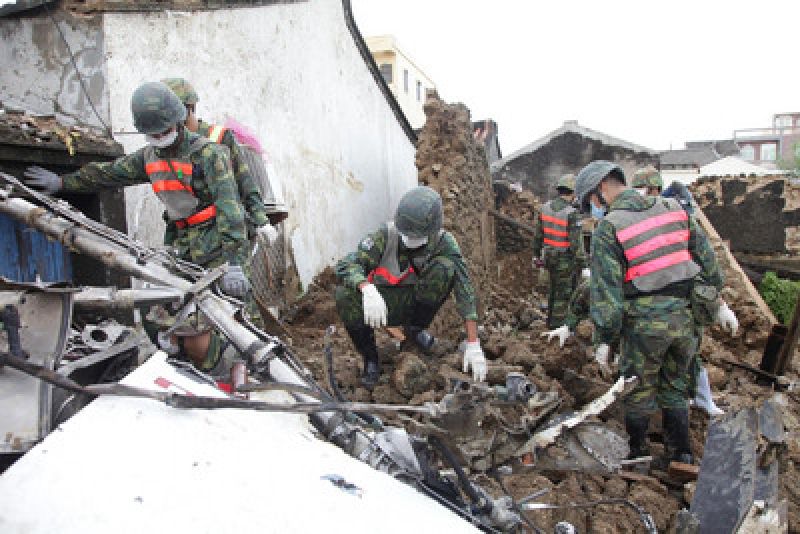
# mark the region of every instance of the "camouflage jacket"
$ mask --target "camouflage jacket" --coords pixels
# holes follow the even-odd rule
[[[577,211],[568,215],[568,230],[570,245],[569,250],[572,256],[575,260],[575,269],[583,269],[587,264],[586,256],[583,244],[581,215]],[[537,216],[534,229],[533,248],[534,257],[542,258],[544,234],[541,216]],[[570,204],[560,196],[550,201],[551,208],[555,211],[561,211]]]
[[[590,298],[590,316],[595,326],[594,342],[610,344],[617,339],[621,330],[626,307],[626,300],[623,293],[623,285],[627,264],[622,247],[617,239],[615,229],[609,221],[602,219],[592,235]],[[717,263],[715,254],[709,243],[705,234],[691,216],[689,222],[690,237],[688,247],[693,259],[700,267],[701,271],[695,279],[701,278],[706,283],[720,289],[723,284],[723,276]],[[620,209],[638,211],[650,209],[658,198],[640,196],[635,190],[625,190],[613,201],[608,212]],[[664,296],[640,296],[635,298],[638,307],[649,307],[655,315],[661,312],[668,313],[677,307],[686,307],[689,300]]]
[[[193,172],[191,186],[199,202],[198,211],[214,204],[217,210],[216,217],[210,221],[188,227],[183,230],[174,229],[174,236],[168,244],[175,246],[180,257],[207,267],[215,266],[228,261],[243,263],[246,259],[248,246],[244,214],[231,167],[228,151],[225,147],[210,143],[189,156],[192,164],[202,172]],[[150,182],[145,170],[144,147],[130,154],[123,156],[112,162],[90,163],[75,172],[63,176],[64,190],[74,192],[94,192],[104,189],[111,189]],[[175,149],[155,149],[158,157],[180,157],[188,153],[190,145],[198,136],[183,129],[183,139]]]
[[[226,129],[219,143],[229,148],[233,172],[238,186],[240,196],[250,223],[255,227],[259,227],[269,222],[267,211],[257,184],[247,164],[242,157],[242,149],[236,140],[234,132],[230,129]],[[213,125],[200,120],[197,134],[208,137]]]
[[[336,264],[336,276],[340,283],[352,289],[356,289],[359,284],[367,280],[367,275],[379,265],[385,248],[388,232],[387,225],[383,224],[381,228],[362,239],[356,251],[347,255]],[[454,290],[456,305],[459,314],[466,320],[477,321],[476,294],[471,282],[465,262],[456,239],[450,232],[445,231],[430,253],[431,258],[442,256],[451,260],[455,268]],[[400,242],[398,248],[398,261],[400,269],[404,270],[408,268],[413,257],[428,253],[428,247],[419,250],[411,251]],[[443,288],[445,293],[447,288]]]
[[[571,295],[567,315],[565,319],[565,323],[572,332],[574,332],[579,322],[589,317],[590,307],[590,292],[589,281],[583,278]]]

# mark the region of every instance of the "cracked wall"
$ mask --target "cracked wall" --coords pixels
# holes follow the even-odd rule
[[[101,122],[92,110],[89,100],[82,89],[78,75],[72,64],[67,47],[52,20],[44,14],[35,16],[25,13],[21,15],[0,18],[0,38],[3,42],[0,52],[0,100],[8,107],[28,110],[37,114],[53,114],[67,124],[81,123],[101,127]],[[64,35],[85,83],[88,94],[104,122],[109,122],[109,106],[104,65],[104,42],[101,17],[78,17],[54,9],[53,15]]]
[[[711,177],[701,179],[691,187],[694,197],[722,238],[729,241],[731,251],[736,252],[762,254],[797,254],[800,250],[800,187],[781,177],[735,178]]]

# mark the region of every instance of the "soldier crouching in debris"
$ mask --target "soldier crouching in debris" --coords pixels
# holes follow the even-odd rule
[[[696,352],[695,318],[689,304],[699,280],[719,291],[723,282],[714,254],[703,232],[674,199],[646,197],[627,187],[624,172],[618,165],[607,161],[594,161],[582,169],[576,179],[576,199],[582,211],[588,211],[590,202],[596,209],[607,211],[592,235],[590,298],[590,316],[594,324],[595,360],[607,365],[609,346],[618,337],[621,341],[620,372],[627,377],[638,377],[638,384],[625,400],[625,425],[630,438],[631,458],[649,455],[646,435],[650,416],[658,407],[662,410],[667,461],[693,462],[689,438],[686,377],[689,364]]]
[[[421,186],[408,191],[400,200],[394,219],[363,239],[355,252],[349,254],[336,265],[336,275],[340,285],[336,286],[335,297],[338,313],[358,351],[364,359],[363,386],[373,389],[380,377],[380,366],[373,328],[385,326],[402,326],[406,337],[426,351],[432,347],[434,339],[426,330],[450,292],[454,291],[458,311],[465,321],[467,341],[463,359],[465,373],[471,368],[475,381],[485,381],[487,366],[477,335],[476,296],[458,245],[452,234],[442,229],[442,202],[439,194],[429,187]]]
[[[84,193],[150,182],[154,192],[165,205],[170,225],[175,231],[165,235],[166,244],[174,248],[180,258],[210,269],[229,261],[230,267],[218,283],[225,294],[242,299],[251,298],[250,286],[246,273],[249,245],[242,206],[233,173],[228,149],[190,132],[185,127],[186,109],[176,95],[162,82],[148,82],[138,87],[132,95],[131,108],[136,129],[146,135],[148,146],[108,163],[91,163],[72,173],[61,176],[40,167],[31,167],[25,171],[26,182],[31,186],[51,194],[61,191]],[[174,329],[184,353],[200,369],[210,371],[219,363],[225,340],[195,313],[189,322]],[[157,322],[170,319],[165,312],[153,318]]]

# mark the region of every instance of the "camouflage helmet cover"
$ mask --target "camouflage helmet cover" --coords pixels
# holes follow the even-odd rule
[[[197,103],[199,99],[197,94],[192,85],[185,78],[174,77],[176,78],[165,78],[160,81],[168,86],[183,103],[185,105],[193,105]]]
[[[605,177],[612,173],[616,173],[625,183],[625,177],[623,169],[618,165],[612,162],[604,160],[596,160],[591,162],[582,169],[576,177],[575,196],[576,194],[576,204],[582,212],[588,212],[589,206],[588,207],[590,193],[596,189]]]
[[[656,187],[662,190],[663,186],[663,181],[661,175],[655,167],[651,166],[647,166],[647,167],[637,170],[632,181],[632,187],[636,188],[649,187]]]
[[[180,100],[167,85],[161,82],[148,82],[141,85],[134,91],[131,101],[131,109],[135,127],[140,133],[151,134],[163,132],[171,127],[184,121],[186,117],[186,108]]]
[[[398,205],[394,219],[395,226],[399,232],[413,238],[432,237],[441,229],[443,216],[442,201],[440,195],[434,190],[426,186],[418,186],[407,192],[401,199]]]
[[[574,192],[575,188],[575,174],[565,174],[559,178],[556,187],[557,190],[564,189],[570,192]]]

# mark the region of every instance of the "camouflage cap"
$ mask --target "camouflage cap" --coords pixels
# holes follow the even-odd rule
[[[441,229],[443,214],[441,196],[428,186],[418,186],[407,192],[401,199],[398,205],[394,219],[395,225],[399,232],[413,238],[432,237]]]
[[[161,80],[161,82],[167,85],[183,103],[185,105],[193,105],[197,103],[199,99],[197,94],[192,85],[185,78],[174,77],[176,78],[166,78]]]
[[[570,192],[574,192],[575,188],[575,174],[565,174],[559,178],[556,187],[557,190],[567,190]]]
[[[624,172],[620,166],[612,162],[604,160],[596,160],[591,162],[582,169],[576,177],[575,193],[576,197],[576,204],[583,213],[589,211],[589,194],[595,190],[605,177],[612,173],[616,173],[625,183],[625,177]]]
[[[184,121],[187,113],[184,105],[168,86],[161,82],[148,82],[141,85],[134,91],[131,101],[131,109],[136,129],[141,133],[152,134],[163,132],[171,127]]]
[[[662,190],[663,186],[663,181],[661,175],[655,167],[651,165],[636,171],[632,181],[632,187],[636,188],[647,187],[656,187]]]

